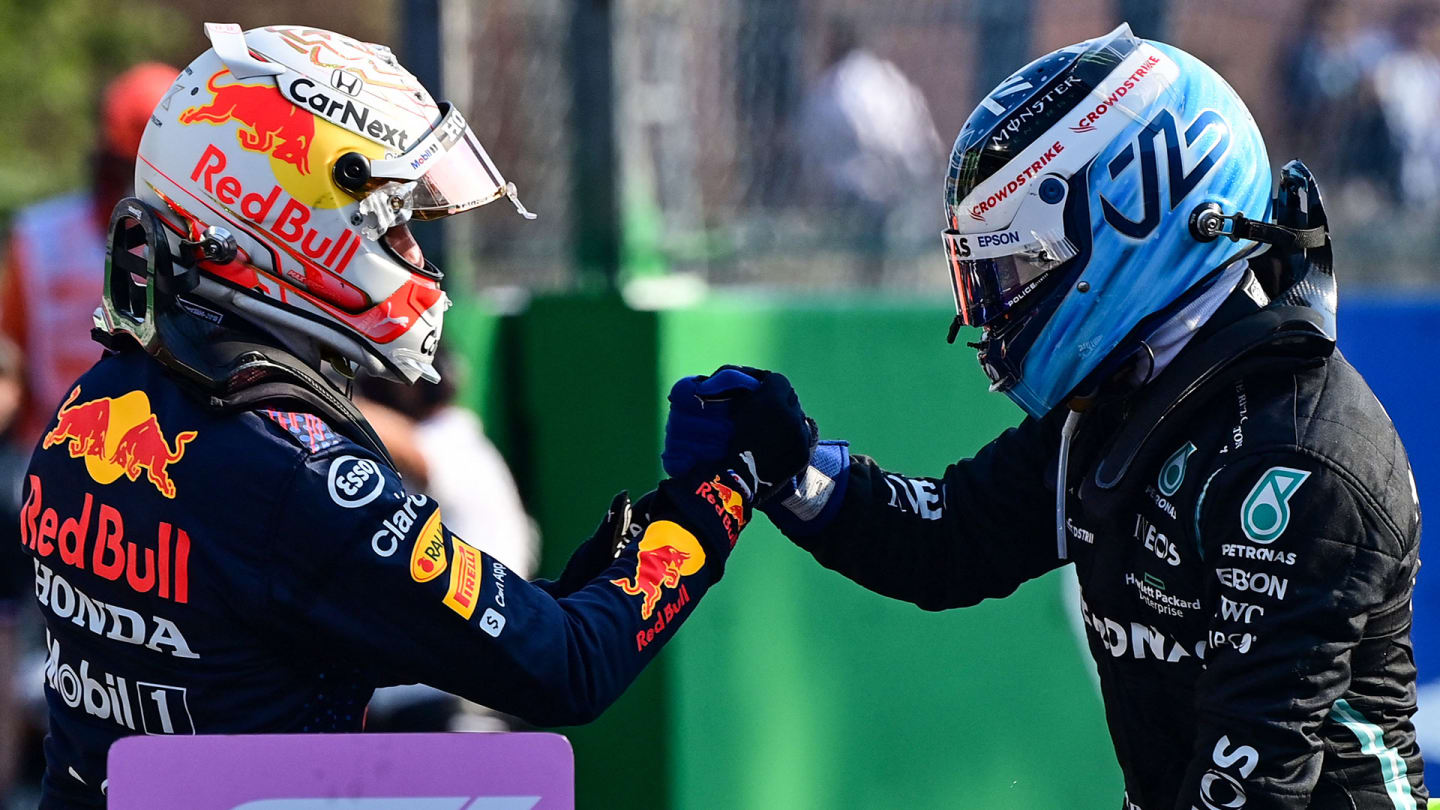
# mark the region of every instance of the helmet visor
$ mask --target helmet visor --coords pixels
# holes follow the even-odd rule
[[[472,209],[506,196],[513,196],[513,189],[503,177],[459,111],[447,102],[442,102],[443,117],[439,125],[413,148],[401,156],[371,162],[372,182],[416,182],[410,205],[413,217],[422,220],[441,218]]]
[[[982,233],[963,233],[948,228],[942,234],[959,320],[966,326],[984,326],[1010,311],[1035,290],[1043,276],[1077,254],[1078,250],[1060,229],[1044,233],[1014,229]]]

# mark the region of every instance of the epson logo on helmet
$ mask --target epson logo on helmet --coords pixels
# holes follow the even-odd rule
[[[333,98],[312,79],[301,77],[292,79],[284,85],[286,95],[292,102],[305,107],[329,121],[390,145],[402,153],[408,149],[409,133],[382,120],[376,111],[351,99]]]
[[[1018,230],[1009,231],[955,236],[955,243],[958,257],[967,258],[976,255],[974,251],[979,250],[977,258],[990,258],[1011,253],[1013,251],[998,251],[986,252],[986,249],[1009,245],[1017,245],[1021,243],[1021,236]],[[972,249],[971,239],[975,240],[975,244]]]
[[[990,234],[982,234],[977,237],[977,243],[978,247],[982,248],[1001,245],[1016,244],[1020,243],[1020,236],[1018,231],[1008,231]]]

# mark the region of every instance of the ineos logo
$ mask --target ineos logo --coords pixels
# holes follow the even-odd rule
[[[1139,134],[1137,141],[1129,144],[1107,164],[1108,178],[1114,182],[1136,162],[1137,147],[1139,152],[1140,192],[1142,210],[1140,219],[1131,219],[1120,212],[1119,208],[1102,194],[1101,203],[1105,220],[1120,233],[1138,239],[1145,239],[1158,227],[1162,214],[1156,139],[1163,135],[1169,194],[1168,209],[1173,211],[1180,203],[1211,171],[1230,146],[1231,133],[1227,122],[1214,110],[1204,110],[1185,128],[1183,148],[1173,113],[1167,108],[1162,108]],[[1195,146],[1201,137],[1213,126],[1218,130],[1218,141],[1187,173],[1184,168],[1184,150]],[[1116,199],[1128,205],[1130,196],[1116,194]]]

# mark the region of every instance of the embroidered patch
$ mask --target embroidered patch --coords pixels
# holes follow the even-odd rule
[[[321,418],[312,414],[295,412],[283,412],[267,408],[262,412],[270,419],[292,434],[304,446],[308,447],[314,453],[339,443],[341,439],[335,434]]]
[[[1290,520],[1288,501],[1309,476],[1311,472],[1285,467],[1273,467],[1265,472],[1243,501],[1241,516],[1241,526],[1245,535],[1255,543],[1268,544],[1275,540],[1284,532]]]

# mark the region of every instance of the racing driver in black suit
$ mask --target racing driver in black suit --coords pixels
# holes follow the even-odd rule
[[[945,193],[945,246],[958,308],[952,341],[961,326],[980,326],[979,359],[992,381],[1026,411],[1026,419],[935,479],[890,473],[841,442],[822,441],[788,495],[765,510],[790,539],[828,567],[879,593],[939,611],[1006,596],[1026,581],[1073,563],[1129,810],[1414,810],[1428,799],[1413,727],[1416,676],[1409,634],[1420,529],[1418,501],[1405,450],[1382,406],[1335,346],[1335,283],[1320,191],[1302,163],[1285,166],[1272,199],[1271,166],[1254,122],[1233,90],[1203,63],[1171,46],[1136,38],[1123,28],[1042,57],[1007,79],[976,107],[955,142]],[[685,378],[674,387],[665,458],[667,473],[677,475],[719,458],[713,438],[732,428],[703,406],[707,386],[757,372],[730,366],[711,378]]]

